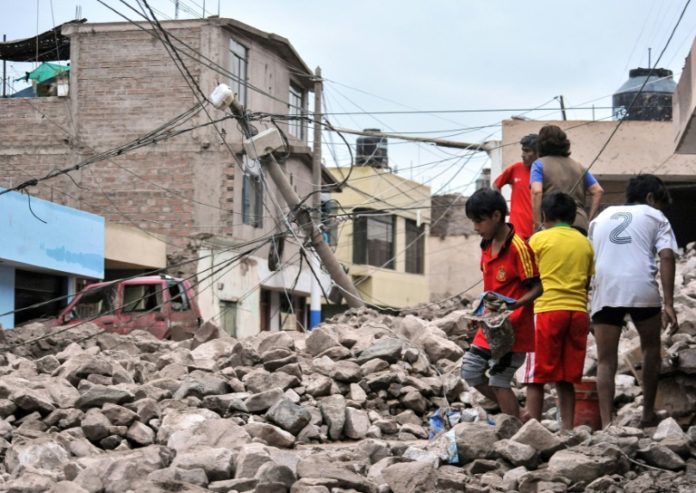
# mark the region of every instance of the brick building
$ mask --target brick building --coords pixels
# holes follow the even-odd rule
[[[222,262],[245,248],[242,244],[278,231],[287,208],[272,182],[247,171],[255,167],[242,156],[242,135],[235,120],[229,119],[214,126],[209,125],[80,169],[30,188],[28,192],[53,201],[104,216],[110,222],[133,225],[166,241],[171,273],[198,276],[198,297],[206,319],[212,318],[235,335],[250,335],[260,329],[276,329],[289,318],[304,326],[305,306],[311,275],[306,267],[298,272],[298,247],[287,243],[283,257],[295,262],[275,273],[268,269],[269,245],[265,245],[242,263],[226,266]],[[148,24],[116,23],[71,23],[62,26],[61,40],[69,40],[70,73],[68,96],[0,99],[1,118],[0,127],[5,143],[0,150],[0,186],[11,187],[23,181],[75,163],[138,138],[193,107],[200,100],[180,72],[158,35]],[[312,74],[288,40],[230,19],[213,18],[162,22],[195,82],[207,96],[220,81],[236,90],[239,99],[250,111],[282,114],[306,112]],[[307,129],[303,123],[279,123],[289,137],[290,157],[283,167],[301,197],[311,192],[311,149],[306,145]],[[221,119],[225,114],[209,105],[176,128],[194,127],[210,121],[208,116]],[[253,122],[260,131],[271,122]],[[199,261],[181,264],[200,257]]]

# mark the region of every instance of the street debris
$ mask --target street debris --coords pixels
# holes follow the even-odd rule
[[[432,316],[386,315],[364,308],[350,310],[320,325],[313,332],[267,332],[242,340],[224,336],[206,341],[167,341],[140,330],[123,335],[104,332],[95,324],[58,328],[36,323],[2,334],[0,360],[0,492],[289,492],[296,493],[465,491],[469,492],[604,491],[617,492],[692,491],[696,485],[696,383],[696,252],[691,244],[678,266],[676,299],[682,327],[674,335],[667,335],[657,408],[669,412],[656,429],[639,429],[641,395],[639,345],[630,324],[621,345],[621,367],[617,375],[618,416],[615,425],[599,432],[582,425],[569,434],[559,434],[553,395],[548,394],[542,422],[526,422],[501,414],[459,377],[460,362],[475,329],[466,321],[470,312],[457,301]],[[595,373],[595,349],[591,342],[585,367],[587,376]]]

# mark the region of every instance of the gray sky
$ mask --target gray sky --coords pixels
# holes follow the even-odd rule
[[[524,114],[535,119],[560,119],[556,95],[564,95],[566,106],[611,106],[611,95],[628,77],[628,69],[648,65],[647,52],[651,46],[653,64],[666,43],[686,0],[530,0],[525,2],[509,0],[352,1],[316,0],[256,0],[249,2],[220,0],[221,14],[288,38],[310,67],[322,66],[328,112],[356,112],[369,114],[330,116],[333,125],[355,128],[378,128],[476,142],[500,137],[500,121],[522,111],[379,115],[369,113],[389,111],[437,110],[544,109]],[[399,174],[431,185],[434,192],[464,192],[486,162],[485,154],[462,159],[463,152],[389,141],[390,166],[398,168]],[[0,0],[0,31],[10,39],[29,37],[39,32],[75,17],[75,5],[81,5],[82,16],[93,22],[121,20],[94,0]],[[696,5],[691,5],[659,65],[673,70],[677,81],[696,32]],[[332,148],[340,164],[348,164],[348,152],[336,136],[333,147],[325,134],[325,162],[333,165]],[[193,17],[186,9],[202,12],[203,0],[182,0],[181,18]],[[174,17],[174,0],[151,0],[151,5],[169,17]],[[592,111],[569,110],[569,119],[592,118]],[[13,63],[8,66],[12,79],[22,75],[25,68]],[[208,0],[204,3],[209,14],[217,13],[218,1]],[[117,0],[107,0],[115,9],[127,13],[126,7]],[[595,118],[607,118],[612,112],[597,108]],[[463,131],[480,125],[487,128]]]

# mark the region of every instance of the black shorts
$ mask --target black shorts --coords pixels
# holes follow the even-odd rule
[[[658,315],[661,311],[661,307],[606,307],[606,306],[592,316],[592,322],[595,323],[611,325],[620,327],[624,325],[624,318],[626,314],[630,315],[633,322],[640,322]]]

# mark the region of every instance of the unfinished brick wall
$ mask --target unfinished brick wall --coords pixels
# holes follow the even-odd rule
[[[142,136],[193,106],[197,99],[159,40],[127,23],[79,25],[70,32],[72,54],[69,98],[37,98],[0,101],[3,117],[0,128],[7,143],[0,152],[1,186],[12,186],[25,179],[43,175],[52,169],[64,167]],[[199,235],[216,235],[245,242],[274,230],[279,217],[265,219],[263,229],[243,225],[241,215],[241,172],[219,134],[209,126],[87,167],[71,175],[44,182],[30,190],[44,198],[99,214],[109,221],[138,227],[150,233],[161,235],[168,245],[167,253],[174,261],[191,257],[199,244]],[[183,21],[178,23],[167,23],[167,29],[194,49],[199,50],[225,68],[228,62],[227,41],[232,35],[221,27],[201,21]],[[280,59],[259,44],[249,43],[249,60],[251,83],[270,92],[276,97],[287,97],[290,74]],[[209,93],[218,81],[226,83],[226,78],[182,55],[183,60],[205,94]],[[304,195],[311,191],[311,169],[296,159],[291,159],[285,167],[293,173],[298,193]],[[250,109],[287,113],[287,104],[250,92]],[[241,135],[235,122],[231,120],[219,125],[227,143],[236,153],[241,151]],[[287,209],[274,186],[269,184],[264,215],[277,216],[281,214],[269,197],[274,198],[283,211]],[[198,125],[210,121],[205,113],[200,113],[182,127]],[[208,105],[211,117],[220,118],[224,114]],[[262,249],[258,255],[265,256],[268,249]]]

